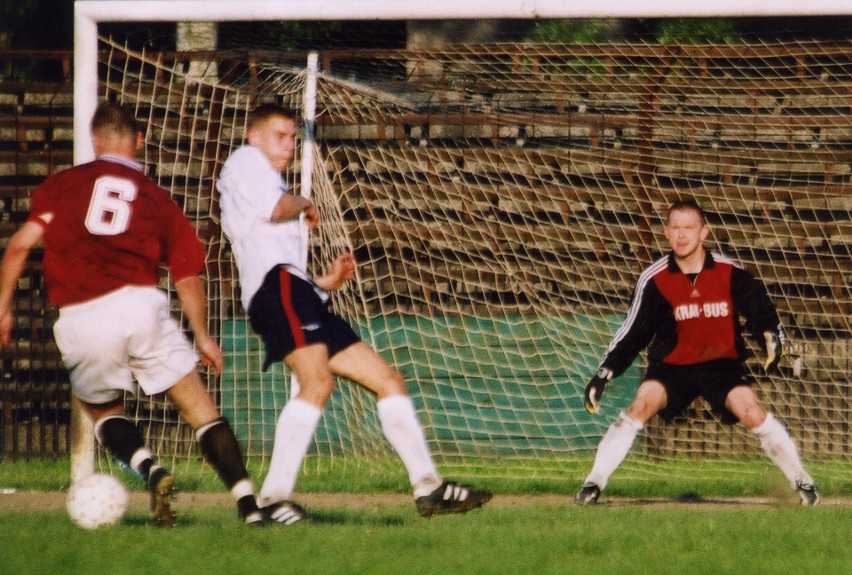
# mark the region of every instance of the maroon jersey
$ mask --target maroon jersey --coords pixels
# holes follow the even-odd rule
[[[146,177],[135,162],[112,156],[103,156],[95,161],[70,168],[47,178],[33,193],[29,220],[44,226],[44,270],[50,302],[59,307],[92,299],[128,285],[158,285],[160,264],[167,265],[174,281],[200,273],[204,267],[204,252],[193,228],[177,205],[162,188]]]

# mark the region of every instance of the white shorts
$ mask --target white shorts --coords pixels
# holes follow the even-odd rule
[[[86,402],[96,404],[106,403],[121,397],[123,392],[137,393],[137,384],[147,396],[166,391],[196,368],[199,357],[176,321],[170,316],[166,294],[157,287],[127,286],[90,301],[61,308],[59,318],[54,327],[54,335],[65,365],[69,372],[73,393]]]

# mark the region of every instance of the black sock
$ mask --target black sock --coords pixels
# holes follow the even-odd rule
[[[157,487],[161,479],[165,476],[170,475],[168,471],[162,467],[157,465],[158,466],[149,465],[148,470],[143,475],[145,479],[147,488],[152,492],[157,489]]]
[[[239,515],[244,518],[250,514],[260,510],[254,496],[255,495],[246,495],[237,500],[237,507]]]
[[[94,432],[99,443],[114,457],[129,468],[134,469],[131,463],[134,454],[145,447],[143,438],[138,428],[130,419],[123,415],[117,415],[101,418],[95,423]],[[136,469],[147,481],[150,470],[154,463],[151,458],[147,458],[137,463]]]
[[[201,427],[197,432],[197,436],[202,453],[207,461],[217,472],[219,476],[229,490],[238,482],[249,477],[242,456],[238,442],[227,420],[221,417]]]
[[[151,458],[147,458],[138,465],[137,470],[140,474],[145,480],[147,482],[149,478],[154,462]]]

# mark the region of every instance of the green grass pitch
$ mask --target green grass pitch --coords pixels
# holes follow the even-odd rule
[[[520,482],[487,478],[476,481],[495,490],[495,500],[484,508],[465,515],[421,519],[408,499],[404,477],[356,474],[344,468],[306,472],[300,487],[306,498],[321,496],[322,504],[309,507],[311,522],[286,528],[249,529],[240,524],[227,497],[216,497],[217,505],[193,504],[192,491],[222,492],[210,469],[183,471],[185,492],[178,499],[179,522],[174,529],[160,530],[150,524],[139,485],[128,479],[136,502],[120,525],[87,532],[74,526],[61,507],[68,471],[67,462],[0,462],[0,487],[15,494],[0,495],[0,572],[21,575],[53,573],[145,574],[156,573],[254,575],[261,573],[338,574],[623,574],[818,573],[822,575],[847,574],[852,566],[850,485],[846,481],[829,485],[822,506],[799,508],[790,496],[758,482],[759,493],[742,493],[749,482],[694,482],[685,474],[682,480],[646,483],[614,480],[597,507],[577,507],[570,501],[579,467],[570,471],[570,481]],[[370,497],[355,504],[359,493]],[[19,502],[32,501],[31,509]]]

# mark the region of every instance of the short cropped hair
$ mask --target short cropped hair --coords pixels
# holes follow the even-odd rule
[[[250,129],[259,125],[274,117],[281,117],[292,120],[295,122],[298,116],[297,112],[290,108],[270,103],[266,103],[258,106],[249,112],[247,126]]]
[[[98,105],[91,121],[91,129],[92,133],[108,134],[109,133],[120,136],[127,136],[135,138],[141,129],[141,126],[135,115],[133,110],[128,107],[108,102],[103,102]]]
[[[683,198],[677,200],[670,205],[667,211],[666,222],[668,224],[672,212],[680,210],[690,210],[694,211],[698,214],[702,225],[706,224],[706,216],[705,212],[698,202],[693,198]]]

